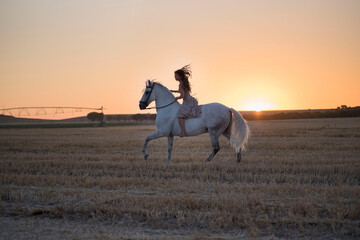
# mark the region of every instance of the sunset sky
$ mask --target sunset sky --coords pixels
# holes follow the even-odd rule
[[[233,0],[186,0],[180,1],[162,0],[94,1],[90,0],[58,1],[35,1],[1,0],[0,5],[0,108],[44,106],[106,107],[105,114],[151,113],[155,111],[139,111],[138,104],[147,78],[156,79],[171,89],[179,88],[173,76],[175,70],[187,64],[192,64],[193,76],[190,80],[194,95],[200,103],[219,102],[239,110],[304,109],[335,108],[340,105],[360,106],[360,0],[301,0],[297,1],[283,0]]]

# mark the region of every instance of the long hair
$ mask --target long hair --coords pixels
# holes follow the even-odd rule
[[[181,79],[182,87],[183,85],[184,90],[190,93],[191,93],[191,87],[188,79],[192,76],[192,70],[191,72],[190,63],[182,68],[175,71],[175,73],[179,75]]]

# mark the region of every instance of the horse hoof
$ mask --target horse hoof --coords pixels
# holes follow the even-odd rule
[[[145,155],[144,153],[144,159],[147,160],[148,156],[150,155],[146,153]]]
[[[241,154],[241,149],[237,154],[237,162],[241,162],[242,157]]]

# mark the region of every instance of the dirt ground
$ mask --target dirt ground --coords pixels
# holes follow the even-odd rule
[[[144,161],[141,150],[145,137],[155,131],[155,126],[132,126],[55,129],[0,129],[0,239],[260,239],[285,239],[294,238],[317,239],[360,239],[360,118],[341,119],[284,120],[278,121],[252,121],[248,122],[252,135],[241,163],[236,163],[236,154],[224,137],[220,139],[221,149],[210,164],[204,162],[212,150],[208,135],[182,139],[175,138],[172,162],[167,164],[167,139],[160,139],[150,142],[148,148],[149,158]]]

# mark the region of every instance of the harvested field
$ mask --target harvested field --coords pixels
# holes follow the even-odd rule
[[[360,239],[360,118],[340,119],[287,120],[277,121],[249,121],[252,136],[241,163],[237,163],[235,153],[224,137],[220,138],[221,149],[210,164],[204,162],[212,150],[208,134],[186,139],[175,138],[172,162],[167,164],[167,139],[161,139],[150,142],[148,146],[149,158],[144,161],[141,150],[145,137],[155,130],[155,126],[127,126],[96,128],[46,129],[0,129],[0,239],[146,239],[150,238],[195,239],[213,238],[240,239],[258,238],[275,239],[281,238]]]

